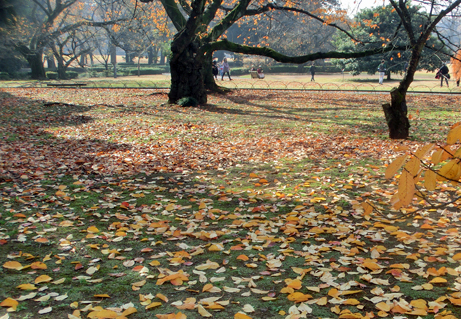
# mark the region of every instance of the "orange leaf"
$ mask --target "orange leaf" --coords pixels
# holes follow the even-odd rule
[[[389,179],[393,177],[398,170],[402,167],[406,160],[408,156],[409,155],[398,156],[386,169],[385,176],[386,179]]]
[[[31,264],[31,268],[34,269],[40,269],[44,270],[47,269],[47,265],[45,263],[41,262],[35,262]]]
[[[18,301],[15,300],[11,298],[7,298],[7,299],[0,303],[0,307],[4,307],[13,308],[15,311],[18,304],[19,304]]]
[[[301,302],[307,301],[308,299],[312,298],[312,296],[308,294],[304,294],[300,292],[295,292],[287,296],[288,300],[296,302],[296,303]]]
[[[87,316],[89,318],[106,319],[106,318],[110,319],[119,317],[121,315],[111,310],[102,309],[104,310],[90,312]]]
[[[461,140],[461,125],[457,125],[450,130],[447,136],[447,144],[452,145],[450,144],[454,144],[459,140]],[[457,124],[459,124],[458,122]]]
[[[413,176],[408,172],[409,171],[404,170],[399,180],[398,193],[398,197],[400,200],[402,205],[404,206],[408,206],[412,202],[413,196],[415,192],[415,185]]]
[[[247,255],[240,254],[242,255],[240,255],[235,259],[240,260],[246,261],[250,259],[249,258]]]
[[[35,242],[42,243],[47,243],[50,241],[46,238],[40,237],[36,239],[35,238]]]
[[[302,282],[300,280],[296,279],[289,282],[290,283],[286,286],[294,289],[300,289],[302,286]]]

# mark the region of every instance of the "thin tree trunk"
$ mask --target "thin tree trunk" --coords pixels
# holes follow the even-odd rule
[[[149,47],[147,53],[148,51],[148,65],[152,65],[153,61],[153,47]]]
[[[406,94],[406,90],[401,91],[397,88],[391,89],[391,104],[387,103],[382,106],[384,111],[386,120],[389,130],[389,137],[392,139],[407,139],[409,136],[409,131],[410,125],[407,116]]]

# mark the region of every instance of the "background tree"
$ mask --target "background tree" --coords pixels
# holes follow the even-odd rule
[[[93,18],[93,7],[90,2],[82,0],[31,0],[29,3],[29,9],[27,13],[19,18],[17,32],[11,35],[9,44],[15,47],[24,57],[28,61],[32,74],[32,78],[37,79],[45,77],[45,72],[42,60],[44,49],[60,36],[78,29],[83,26],[89,26],[98,27],[115,23],[114,21],[95,21]],[[122,0],[110,0],[113,1],[124,1]]]
[[[458,14],[461,0],[449,1],[432,1],[428,4],[425,0],[420,2],[426,5],[426,10],[418,11],[418,15],[412,16],[407,1],[401,0],[389,0],[393,8],[397,13],[400,19],[397,28],[404,27],[407,36],[410,58],[408,64],[408,68],[398,87],[391,90],[391,103],[383,105],[383,109],[389,129],[389,136],[393,139],[405,139],[409,137],[409,128],[410,126],[407,114],[406,94],[410,86],[414,79],[415,72],[417,71],[419,63],[422,57],[422,53],[432,33],[438,34],[437,26],[444,17]],[[414,25],[415,20],[421,23]]]
[[[345,51],[363,50],[365,48],[379,48],[391,41],[398,46],[405,46],[409,44],[408,36],[405,30],[402,26],[398,13],[390,5],[383,7],[382,5],[372,8],[367,8],[360,11],[354,18],[354,35],[358,38],[365,39],[362,45],[338,34],[335,35],[334,44],[338,50]],[[391,51],[384,54],[365,57],[357,59],[336,60],[335,64],[342,69],[349,71],[355,76],[363,72],[370,74],[376,73],[379,64],[383,58],[386,62],[388,80],[391,78],[391,73],[405,73],[410,57],[410,51]],[[421,59],[418,65],[418,69],[424,69],[429,71],[433,71],[441,66],[440,51],[443,52],[443,58],[449,51],[439,39],[435,36],[430,36],[425,47],[421,53]],[[424,22],[424,9],[419,6],[408,4],[408,12],[412,17],[412,28],[415,29]]]

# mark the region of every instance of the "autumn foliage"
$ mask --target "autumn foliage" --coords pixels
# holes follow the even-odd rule
[[[431,203],[426,192],[436,190],[438,182],[447,182],[457,186],[461,176],[461,147],[459,143],[461,140],[461,122],[454,124],[449,132],[447,138],[445,145],[426,144],[410,155],[406,154],[398,157],[387,167],[386,174],[386,178],[392,178],[399,170],[403,166],[399,179],[398,186],[398,191],[392,199],[393,207],[397,209],[408,206],[412,203],[414,199],[421,199],[426,200]],[[446,203],[440,205],[445,207]],[[454,198],[455,202],[458,198]]]
[[[165,105],[168,96],[162,90],[44,89],[19,88],[0,91],[0,251],[0,318],[12,319],[30,317],[84,319],[121,318],[287,318],[319,317],[342,318],[379,318],[429,316],[439,319],[456,318],[461,304],[460,264],[461,260],[458,203],[447,200],[460,189],[450,181],[436,176],[435,191],[425,195],[428,167],[456,180],[458,161],[460,129],[451,122],[459,110],[453,96],[410,95],[418,111],[410,113],[415,126],[413,141],[395,142],[386,139],[385,125],[379,116],[380,95],[275,91],[239,91],[224,96],[211,95],[209,105],[192,108]],[[444,208],[430,206],[417,196],[450,205]],[[433,118],[442,107],[446,115],[435,128]],[[388,203],[398,198],[401,214]],[[401,183],[390,178],[399,172]],[[436,141],[425,147],[425,140]],[[414,195],[407,192],[414,186]]]

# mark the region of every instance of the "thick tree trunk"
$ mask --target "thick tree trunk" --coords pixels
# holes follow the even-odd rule
[[[27,55],[27,60],[31,69],[31,78],[34,79],[42,79],[46,78],[45,69],[42,60],[42,53],[40,52],[38,53],[31,53]]]
[[[63,80],[67,78],[65,65],[64,64],[64,59],[63,61],[62,57],[57,57],[56,55],[54,56],[58,58],[57,59],[58,68],[57,71],[58,75],[58,79]]]
[[[409,136],[409,131],[410,125],[407,116],[406,94],[406,90],[401,91],[397,88],[391,89],[391,104],[386,104],[382,105],[386,120],[389,130],[389,137],[392,139],[407,139]]]
[[[184,97],[192,97],[196,99],[199,104],[206,104],[207,100],[207,96],[204,83],[203,66],[203,56],[197,53],[197,45],[191,43],[181,52],[173,52],[173,56],[170,63],[171,79],[171,86],[169,96],[170,103],[175,103],[180,99]]]
[[[153,51],[154,51],[153,47],[149,47],[147,53],[148,51],[148,65],[152,65],[153,63]]]

